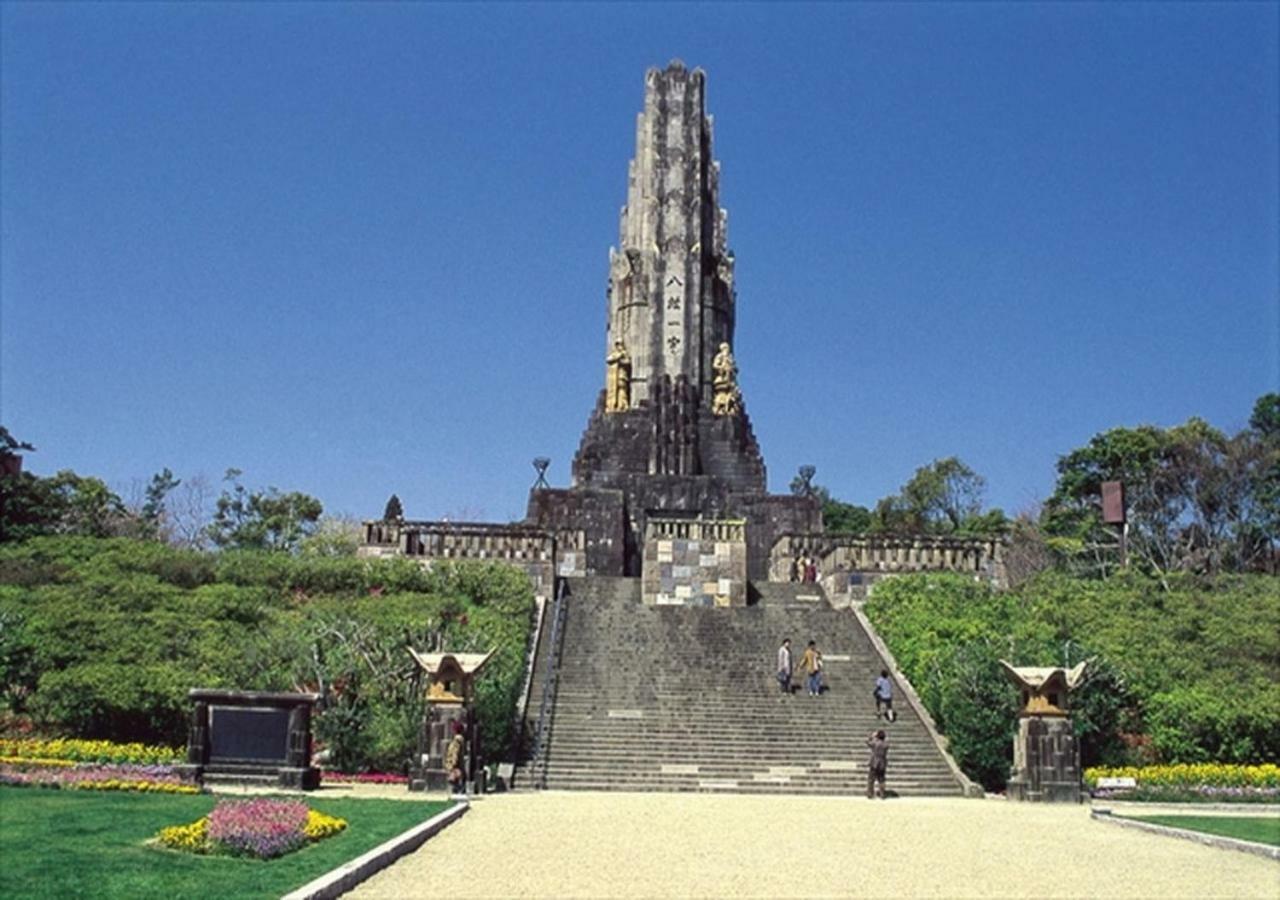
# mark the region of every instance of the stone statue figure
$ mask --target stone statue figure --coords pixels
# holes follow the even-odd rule
[[[713,396],[712,411],[714,415],[735,415],[741,411],[741,394],[736,383],[737,367],[728,343],[723,341],[719,346],[719,350],[713,361]]]
[[[610,413],[630,410],[630,389],[631,361],[622,342],[619,338],[614,343],[613,348],[606,358],[607,371],[606,376],[605,411]]]

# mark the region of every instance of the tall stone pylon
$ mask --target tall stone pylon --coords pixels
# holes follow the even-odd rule
[[[765,579],[770,549],[780,534],[821,532],[821,508],[812,498],[768,495],[765,465],[737,383],[738,368],[732,353],[736,315],[733,256],[726,247],[726,214],[719,204],[719,168],[712,155],[712,120],[706,113],[704,72],[676,63],[646,72],[644,106],[636,121],[636,154],[629,167],[627,194],[620,221],[620,248],[611,248],[603,385],[572,463],[572,485],[565,489],[540,488],[531,491],[526,524],[558,532],[583,532],[587,570],[597,574],[640,575],[650,520],[733,520],[735,529],[745,524],[748,577]]]
[[[719,163],[712,158],[712,120],[705,112],[705,73],[674,60],[665,70],[651,69],[646,73],[644,109],[637,117],[635,156],[629,166],[627,200],[620,217],[620,248],[611,248],[606,354],[620,341],[630,358],[630,404],[641,405],[652,399],[659,376],[685,377],[708,406],[713,399],[713,362],[722,343],[732,346],[734,321],[733,256],[726,246],[726,212],[719,206]]]

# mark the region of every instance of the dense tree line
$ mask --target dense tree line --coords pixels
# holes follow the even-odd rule
[[[891,579],[877,586],[865,610],[951,744],[950,748],[965,772],[992,790],[1003,786],[1008,777],[1019,699],[996,662],[1003,657],[1017,665],[1073,665],[1085,659],[1093,660],[1085,686],[1071,697],[1085,765],[1215,761],[1245,763],[1280,761],[1280,605],[1274,576],[1230,575],[1211,583],[1185,573],[1169,576],[1168,583],[1132,570],[1105,580],[1074,577],[1060,571],[1046,571],[1014,590],[999,590],[960,575],[914,575]]]
[[[822,501],[825,525],[830,533],[948,534],[958,536],[1009,535],[1011,572],[1016,582],[1053,567],[1064,567],[1081,575],[1105,577],[1122,566],[1120,530],[1102,521],[1101,496],[1103,481],[1123,483],[1128,524],[1124,533],[1128,562],[1162,580],[1171,572],[1275,572],[1280,558],[1280,394],[1270,393],[1257,399],[1248,426],[1230,435],[1195,417],[1170,429],[1149,425],[1111,428],[1058,458],[1054,491],[1040,510],[1009,520],[1002,510],[984,508],[985,479],[960,459],[951,456],[920,467],[902,488],[869,508],[834,499],[826,489],[799,477],[792,482],[793,493],[812,492]]]
[[[214,553],[176,549],[153,540],[45,535],[0,547],[0,708],[46,727],[88,737],[184,744],[190,687],[315,691],[323,696],[315,731],[342,769],[402,770],[413,749],[424,686],[408,650],[497,651],[478,686],[478,708],[485,747],[496,754],[505,751],[534,607],[531,588],[523,572],[497,564],[441,565],[428,571],[408,559],[370,560],[249,550]]]

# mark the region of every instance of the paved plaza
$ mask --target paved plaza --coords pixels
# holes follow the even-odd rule
[[[908,798],[875,803],[860,798],[674,794],[549,792],[487,796],[476,801],[468,815],[416,852],[363,884],[352,896],[367,898],[467,897],[1048,897],[1139,898],[1280,897],[1280,864],[1252,855],[1140,832],[1091,820],[1087,806],[1052,806],[976,800]]]

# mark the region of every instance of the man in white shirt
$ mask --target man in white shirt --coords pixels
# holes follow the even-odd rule
[[[789,638],[784,638],[777,652],[777,672],[776,676],[782,693],[791,694],[791,680],[793,668],[793,664]]]

